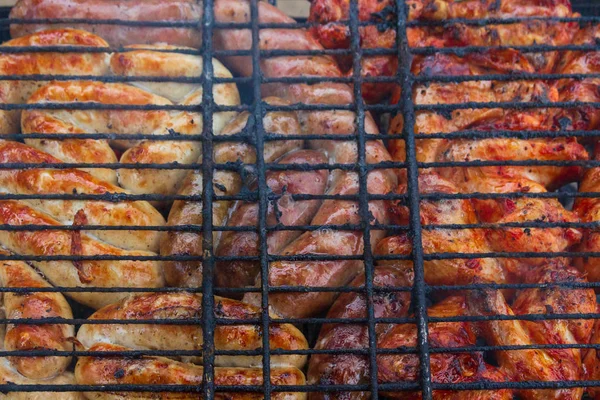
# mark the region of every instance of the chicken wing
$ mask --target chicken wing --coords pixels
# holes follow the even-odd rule
[[[502,316],[543,314],[547,315],[556,314],[590,313],[595,311],[596,303],[593,290],[559,286],[558,283],[586,282],[578,271],[559,262],[551,262],[530,276],[537,283],[549,285],[520,291],[511,308],[500,291],[491,289],[470,291],[467,298],[470,312],[475,315],[488,316],[492,318],[481,323],[481,329],[484,336],[491,345],[500,346],[548,344],[563,345],[584,343],[589,340],[592,326],[590,320],[563,319],[549,319],[541,321],[511,320],[497,320],[492,316]],[[580,349],[575,348],[539,349],[495,351],[501,369],[514,381],[571,381],[584,379]],[[518,391],[523,399],[580,399],[583,393],[583,388],[567,388],[552,390],[531,389]]]

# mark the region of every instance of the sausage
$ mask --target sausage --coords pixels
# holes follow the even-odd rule
[[[32,264],[41,271],[54,286],[69,287],[135,287],[152,288],[164,286],[161,263],[157,261],[141,261],[129,260],[107,261],[96,260],[90,261],[61,261],[36,261]],[[9,250],[22,255],[39,256],[84,256],[105,255],[118,257],[145,256],[156,256],[153,252],[125,250],[95,240],[80,231],[45,230],[35,231],[10,231],[2,230],[0,234],[0,244]],[[62,226],[59,222],[47,215],[23,203],[15,201],[0,201],[0,224],[15,226],[37,225],[48,226]],[[115,293],[83,292],[81,293],[66,293],[73,299],[92,308],[97,308],[113,303],[126,296],[127,292]],[[85,219],[85,214],[79,213],[79,218]]]
[[[108,53],[66,53],[46,52],[12,53],[5,52],[0,55],[0,74],[5,75],[74,75],[105,75],[108,71]],[[72,29],[51,29],[46,31],[32,34],[5,42],[1,47],[44,46],[85,46],[102,48],[109,46],[102,38],[84,31]],[[0,103],[7,104],[24,104],[32,93],[49,82],[33,80],[16,81],[2,80],[0,84]],[[12,134],[19,133],[20,110],[0,110],[0,134]]]
[[[87,399],[107,400],[130,399],[199,399],[197,389],[202,384],[203,368],[197,365],[184,363],[161,357],[126,358],[118,357],[81,357],[76,366],[75,373],[78,384],[95,385],[136,384],[143,385],[177,385],[180,389],[182,385],[190,385],[190,393],[180,392],[124,392],[120,393],[106,392],[86,392]],[[214,371],[214,385],[261,385],[263,381],[263,371],[259,368],[216,367]],[[293,367],[271,368],[271,383],[275,385],[301,385],[305,383],[305,378],[301,371]],[[215,392],[215,399],[256,400],[264,398],[260,393],[249,393],[239,392],[231,393]],[[281,400],[305,400],[306,393],[274,392],[271,398]],[[126,351],[125,347],[107,344],[98,344],[89,349],[93,351]]]
[[[54,378],[47,380],[34,380],[26,378],[19,374],[10,367],[6,359],[0,359],[0,384],[12,383],[22,385],[73,385],[76,383],[74,373],[66,372]],[[0,393],[0,400],[46,400],[50,398],[54,400],[85,400],[84,394],[80,392],[10,392],[5,394]]]
[[[69,133],[74,134],[101,133],[167,135],[175,132],[182,135],[202,134],[202,116],[198,113],[173,110],[49,110],[33,109],[22,113],[22,133],[44,133],[48,134]],[[26,143],[45,151],[66,162],[85,163],[117,163],[117,157],[110,145],[125,151],[119,159],[121,163],[135,164],[172,163],[191,164],[199,158],[201,146],[199,142],[185,141],[146,141],[71,139],[58,141],[48,140],[26,139]],[[29,104],[53,102],[65,103],[74,102],[91,102],[116,105],[173,105],[168,99],[125,84],[78,81],[74,82],[58,82],[45,86],[31,96]],[[148,168],[141,170],[124,168],[116,171],[104,168],[93,168],[88,172],[113,184],[118,180],[121,186],[135,193],[174,194],[187,171],[181,169],[159,170]],[[185,66],[194,65],[201,70],[201,58],[194,56],[147,50],[136,50],[131,55],[115,54],[110,62],[112,72],[118,75],[131,76],[148,74],[153,66],[161,66],[156,73],[172,76],[178,72],[175,65],[180,62]],[[194,105],[201,103],[202,93],[201,88],[189,91],[190,87],[177,83],[163,83],[151,86],[138,83],[148,89],[161,88],[162,92],[174,92],[181,105]],[[216,104],[227,105],[239,105],[239,95],[234,83],[214,85],[213,96]],[[229,112],[215,113],[212,130],[218,131],[233,114]],[[217,61],[212,61],[216,77],[231,77],[230,73]],[[157,50],[165,50],[166,46],[153,46]]]
[[[196,232],[167,232],[161,246],[161,256],[189,255],[202,255],[202,235]],[[174,286],[199,287],[202,281],[202,265],[197,262],[181,261],[165,262],[165,277],[168,284]],[[240,162],[251,165],[256,162],[255,147],[240,141],[216,143],[214,147],[213,157],[214,163]],[[168,226],[189,225],[202,225],[202,202],[180,200],[174,202],[168,217]],[[263,119],[263,126],[266,132],[292,136],[301,135],[300,125],[295,112],[268,112]],[[242,187],[242,180],[237,172],[217,170],[213,176],[215,195],[236,195]],[[303,146],[303,140],[280,140],[265,142],[263,156],[265,162],[272,162],[286,153]],[[230,121],[219,135],[242,134],[246,129],[250,132],[254,121],[249,119],[250,113],[242,113]],[[189,196],[202,194],[202,175],[199,170],[188,174],[181,186],[179,195]],[[213,203],[213,226],[222,226],[226,222],[232,202],[221,200]],[[289,103],[274,97],[268,97],[262,100],[273,105],[289,105]],[[218,240],[218,235],[214,234],[214,240]]]
[[[129,226],[163,226],[165,221],[161,214],[146,201],[125,201],[115,202],[84,200],[33,200],[22,200],[33,207],[45,210],[49,215],[65,224],[73,224],[76,215],[81,209],[85,214],[89,225]],[[0,169],[0,184],[5,192],[16,194],[93,194],[97,195],[113,193],[127,194],[123,189],[100,180],[83,171],[72,169],[58,169],[37,168],[33,169]],[[155,231],[117,231],[108,229],[106,230],[96,230],[85,232],[111,245],[130,250],[139,250],[158,251],[160,234]],[[32,163],[59,164],[61,161],[32,147],[16,142],[0,142],[0,163]]]
[[[328,287],[334,287],[347,284],[361,271],[362,263],[356,260],[301,262],[278,261],[272,264],[269,271],[269,284],[273,286],[290,285]],[[281,254],[357,255],[363,253],[363,232],[333,231],[324,229],[318,231],[306,232],[284,249]],[[334,83],[302,84],[274,83],[263,86],[263,95],[277,95],[293,103],[316,104],[346,104],[353,103],[352,89],[347,85]],[[261,69],[265,77],[308,76],[338,77],[343,76],[332,57],[326,56],[285,56],[261,59]],[[318,314],[330,305],[335,297],[334,293],[314,293],[271,293],[269,302],[275,312],[284,316],[302,317]],[[355,134],[355,113],[348,111],[328,110],[324,111],[300,111],[299,116],[304,132],[324,134]],[[322,50],[322,48],[305,29],[261,29],[260,35],[260,50],[286,49],[291,50]],[[355,223],[360,222],[357,203],[351,201],[325,200],[311,223],[317,225]],[[332,163],[356,163],[358,159],[358,149],[355,141],[312,140],[310,146],[326,152]],[[218,0],[214,4],[215,20],[221,23],[245,23],[250,21],[250,5],[248,1]],[[222,29],[215,32],[215,48],[229,50],[250,50],[252,41],[251,31],[245,29]],[[370,194],[385,194],[394,190],[398,179],[392,170],[374,169],[367,175],[367,189]],[[355,172],[337,170],[332,173],[332,184],[326,194],[330,195],[358,193],[358,176]],[[276,8],[260,1],[258,13],[260,23],[293,23],[294,21]],[[367,141],[365,148],[366,164],[374,164],[391,160],[389,153],[380,141]],[[246,76],[252,74],[252,64],[248,57],[237,56],[226,59],[231,68]],[[387,223],[388,219],[385,203],[379,201],[370,201],[369,210],[378,223]],[[370,114],[366,112],[364,124],[366,133],[378,133],[377,127]],[[260,299],[254,293],[247,293],[243,299],[257,305]],[[371,234],[371,243],[376,243],[382,236],[382,232],[374,230]]]
[[[22,112],[22,130],[24,134],[33,133],[56,134],[65,133],[78,134],[93,133],[104,133],[108,130],[114,133],[125,133],[132,132],[149,134],[153,133],[164,134],[171,119],[168,111],[147,111],[143,112],[106,110],[54,110],[33,109]],[[77,81],[73,82],[55,82],[40,89],[30,97],[28,104],[55,102],[66,103],[75,101],[84,102],[95,102],[103,104],[120,104],[141,105],[145,104],[164,105],[172,104],[167,100],[124,84],[108,84],[86,81]],[[117,163],[118,159],[106,140],[72,139],[56,140],[24,139],[26,143],[69,163]],[[98,178],[113,184],[117,184],[117,174],[115,170],[94,168],[86,171]]]
[[[74,326],[65,324],[49,324],[45,325],[23,324],[12,324],[7,327],[3,337],[3,349],[10,351],[41,350],[72,351],[73,346],[70,340],[74,335]],[[73,318],[70,307],[61,293],[45,292],[34,292],[28,293],[7,292],[2,295],[3,308],[7,319],[36,319],[57,317],[67,319]],[[8,357],[11,366],[26,379],[49,379],[57,377],[64,372],[71,361],[71,357],[60,356],[50,357]],[[5,288],[46,288],[51,287],[36,271],[23,261],[0,261],[0,285]],[[4,256],[11,254],[1,249],[0,254]],[[1,359],[0,364],[4,364],[5,360]]]
[[[53,27],[66,25],[89,31],[105,38],[111,45],[116,47],[132,44],[147,44],[165,42],[175,45],[200,48],[202,43],[201,33],[195,26],[175,28],[148,26],[144,27],[98,23],[93,20],[110,19],[122,19],[130,21],[184,21],[192,23],[200,23],[202,6],[196,0],[138,0],[122,2],[117,2],[109,0],[99,0],[92,3],[86,0],[19,0],[12,9],[10,15],[10,19],[51,19],[62,18],[89,19],[91,23],[63,24],[11,24],[11,36],[16,37]]]
[[[281,196],[274,205],[271,201],[267,213],[267,226],[274,226],[278,224],[288,227],[308,224],[320,205],[321,200],[303,200],[295,201],[290,196],[294,194],[323,195],[325,191],[329,174],[326,170],[314,171],[289,170],[291,171],[269,171],[266,175],[266,181],[271,193]],[[249,261],[234,260],[225,262],[217,262],[215,277],[216,284],[221,287],[241,287],[252,286],[260,273],[260,263]],[[259,233],[252,231],[225,231],[221,237],[216,252],[216,256],[256,256],[260,254]],[[257,203],[240,203],[233,212],[228,222],[228,226],[257,226],[259,217],[259,207]],[[326,157],[322,153],[309,150],[300,150],[288,154],[279,160],[279,164],[323,164],[327,162]],[[268,254],[275,254],[302,233],[296,230],[279,230],[270,232],[267,237]]]
[[[132,359],[128,357],[116,356],[112,357],[80,357],[75,371],[77,382],[81,384],[157,384],[200,385],[203,369],[192,362],[201,363],[200,357],[187,357],[180,361],[163,357],[145,357]],[[80,345],[92,351],[115,351],[152,349],[169,350],[202,350],[203,332],[199,324],[180,325],[150,324],[83,324],[76,337]],[[172,319],[180,321],[200,318],[202,314],[202,294],[180,293],[157,293],[132,296],[98,311],[90,317],[91,321],[108,319],[121,321],[134,320]],[[225,356],[215,356],[215,384],[259,385],[263,375],[261,356]],[[262,347],[262,332],[259,325],[217,325],[214,332],[214,344],[216,350],[254,350]],[[271,359],[271,379],[274,384],[302,385],[306,379],[299,369],[306,363],[306,355],[273,355]],[[299,330],[290,324],[279,324],[272,322],[269,328],[270,349],[301,350],[309,348],[306,340]],[[242,320],[261,318],[261,309],[238,301],[215,297],[214,313],[217,318]],[[180,399],[197,398],[197,394],[160,393],[158,399]],[[103,393],[90,393],[87,398],[100,399],[112,399],[121,398],[119,394]],[[288,394],[280,393],[273,396],[288,399],[305,399],[305,394]],[[122,394],[126,398],[145,398],[143,394]],[[258,395],[238,394],[242,398],[254,398]]]
[[[314,354],[310,360],[307,375],[308,383],[312,385],[319,384],[341,385],[346,384],[359,384],[367,380],[369,375],[369,361],[367,356],[355,354],[339,353],[337,354]],[[368,339],[369,335],[367,325],[341,323],[339,324],[323,324],[314,349],[322,350],[363,349],[369,347]],[[373,297],[374,314],[375,318],[399,318],[406,317],[410,301],[410,292],[390,291],[388,292],[378,292]],[[366,317],[367,303],[364,293],[356,292],[342,293],[336,300],[327,314],[327,318],[338,318],[349,319]],[[375,268],[373,276],[373,285],[380,287],[399,287],[412,285],[413,278],[410,270],[405,271],[392,267],[383,266]],[[310,394],[311,400],[323,399],[348,398],[369,398],[368,393],[362,392],[341,392],[337,393],[319,392]],[[350,286],[355,288],[365,286],[365,275],[360,275],[353,280]],[[387,328],[389,324],[377,324],[376,330],[379,335]]]
[[[130,324],[117,324],[83,324],[77,335],[77,340],[86,348],[98,343],[107,343],[137,350],[148,349],[175,350],[202,350],[203,332],[200,325]],[[90,317],[91,320],[139,320],[168,319],[181,320],[202,318],[202,296],[183,292],[184,293],[155,293],[129,297],[99,310]],[[259,325],[218,325],[214,332],[214,342],[216,350],[254,350],[262,347],[262,334]],[[299,350],[309,348],[306,340],[300,331],[291,324],[279,324],[272,322],[269,329],[270,349]],[[261,315],[261,309],[238,301],[215,296],[215,316],[219,318],[236,319],[258,319]],[[252,367],[262,366],[262,356],[244,356],[216,355],[215,366]],[[306,361],[306,355],[273,355],[270,359],[273,366],[291,366],[302,368]]]

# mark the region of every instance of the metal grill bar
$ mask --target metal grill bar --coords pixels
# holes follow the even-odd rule
[[[261,84],[263,77],[261,66],[260,33],[260,29],[258,25],[259,17],[258,0],[251,0],[252,41],[251,45],[253,88],[253,112],[255,133],[257,158],[256,165],[258,170],[259,216],[258,228],[259,238],[261,302],[261,324],[262,332],[269,332],[270,317],[269,312],[269,256],[266,225],[268,208],[268,196],[269,190],[266,179],[266,166],[264,160],[264,133],[263,118],[265,114],[261,91]],[[271,380],[270,338],[268,334],[262,334],[262,364],[263,392],[266,399],[270,399],[273,388]]]
[[[412,61],[412,55],[407,36],[407,5],[401,0],[395,0],[398,14],[397,33],[400,79],[402,94],[400,105],[400,112],[404,119],[403,135],[406,147],[406,152],[408,183],[407,191],[410,216],[410,223],[412,242],[412,256],[414,275],[414,290],[412,296],[414,304],[414,311],[417,321],[417,342],[419,349],[420,388],[423,400],[431,400],[433,395],[430,361],[430,354],[427,306],[426,297],[426,285],[424,275],[424,259],[422,239],[422,231],[420,215],[420,201],[418,177],[419,173],[416,152],[416,143],[414,134],[415,118],[415,106],[412,99],[413,78],[411,73]]]
[[[353,87],[355,110],[355,128],[358,135],[357,140],[359,172],[359,213],[363,227],[363,251],[365,282],[364,288],[365,292],[366,305],[369,360],[370,394],[373,400],[378,400],[379,396],[377,357],[376,349],[377,343],[373,298],[374,260],[371,248],[371,217],[368,200],[368,173],[366,155],[365,108],[363,100],[361,66],[363,54],[360,39],[358,24],[359,17],[358,2],[350,2],[350,12],[351,22],[350,26],[351,50],[353,57],[353,79],[355,83]]]

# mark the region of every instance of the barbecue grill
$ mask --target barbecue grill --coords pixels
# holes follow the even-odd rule
[[[598,198],[600,193],[577,192],[572,185],[547,193],[471,194],[424,194],[419,191],[418,178],[421,170],[434,167],[576,165],[588,168],[600,166],[600,161],[475,161],[423,163],[417,161],[416,141],[425,138],[487,138],[491,132],[474,130],[426,135],[414,132],[416,111],[448,112],[468,108],[528,109],[549,107],[545,101],[424,105],[414,104],[412,93],[413,84],[486,80],[507,81],[530,79],[556,80],[566,77],[559,74],[490,74],[475,76],[415,76],[410,72],[413,56],[440,53],[470,54],[487,50],[476,46],[457,48],[409,48],[406,28],[436,23],[408,21],[404,1],[396,0],[395,26],[398,46],[394,49],[362,49],[359,42],[359,27],[370,24],[359,20],[358,4],[353,1],[350,8],[351,43],[349,50],[324,50],[320,53],[351,56],[355,73],[348,78],[268,78],[260,72],[260,59],[277,56],[319,54],[315,51],[261,50],[257,46],[259,28],[282,28],[281,24],[258,24],[257,0],[251,0],[252,22],[243,26],[215,22],[213,0],[204,0],[202,21],[182,22],[105,20],[103,24],[197,29],[204,39],[200,52],[177,49],[167,51],[202,55],[204,67],[202,76],[191,78],[101,76],[92,79],[107,82],[128,82],[137,81],[197,83],[203,86],[202,106],[188,105],[97,105],[77,102],[61,106],[76,109],[180,110],[201,112],[204,127],[201,135],[159,137],[161,141],[197,140],[202,143],[203,162],[191,164],[155,164],[141,165],[68,163],[47,165],[25,163],[2,165],[1,169],[54,168],[132,168],[200,170],[203,176],[203,195],[119,194],[28,195],[1,193],[0,200],[30,200],[43,199],[170,202],[177,200],[202,201],[202,225],[133,227],[87,226],[88,231],[138,229],[202,233],[203,255],[127,256],[132,260],[181,261],[202,262],[204,274],[201,287],[131,288],[127,287],[79,288],[57,286],[46,288],[0,288],[1,293],[60,292],[202,293],[202,315],[189,319],[152,319],[150,323],[160,325],[201,325],[204,339],[201,350],[131,350],[112,352],[108,355],[135,359],[144,356],[182,357],[202,357],[203,383],[196,385],[162,385],[121,384],[117,385],[52,384],[18,385],[10,382],[0,385],[0,392],[165,392],[196,393],[204,399],[212,399],[223,393],[262,393],[266,399],[280,392],[322,393],[351,392],[369,392],[372,399],[417,390],[423,399],[432,399],[434,390],[550,389],[600,386],[600,381],[590,380],[547,382],[543,381],[434,383],[431,379],[430,358],[433,354],[482,352],[487,356],[501,350],[571,348],[600,350],[599,344],[495,346],[484,343],[463,348],[433,347],[428,338],[428,324],[434,322],[504,320],[538,321],[548,319],[573,320],[600,318],[600,313],[576,314],[542,314],[486,316],[430,317],[427,311],[432,299],[442,292],[488,288],[511,290],[550,286],[546,284],[516,283],[506,284],[430,285],[425,282],[424,261],[442,259],[600,257],[600,253],[579,251],[511,252],[425,254],[422,244],[423,232],[436,229],[500,228],[495,224],[450,225],[445,226],[422,224],[419,208],[423,200],[485,198],[557,198],[569,208],[577,197]],[[267,212],[270,203],[277,199],[267,186],[266,172],[284,169],[311,170],[344,170],[358,172],[360,187],[358,195],[292,195],[296,199],[345,199],[357,202],[362,223],[327,227],[304,225],[290,227],[267,224]],[[282,318],[277,323],[291,323],[301,328],[309,343],[309,350],[270,349],[269,335],[262,335],[262,350],[215,350],[214,333],[217,326],[256,323],[267,333],[274,320],[269,314],[269,293],[308,292],[365,293],[367,301],[366,318],[333,320],[322,315],[306,318]],[[359,148],[357,164],[287,165],[265,162],[263,155],[265,143],[288,140],[286,136],[265,132],[262,120],[267,111],[327,110],[331,108],[356,112],[357,134],[325,136],[316,132],[303,138],[309,140],[354,140]],[[369,362],[369,380],[357,384],[336,385],[325,383],[287,386],[270,383],[271,356],[288,354],[353,354],[365,356]],[[363,82],[398,82],[402,89],[401,102],[369,104],[359,101],[347,106],[311,105],[307,104],[273,105],[261,101],[261,84],[273,82],[314,83],[328,81],[352,83],[355,99],[361,99]],[[324,287],[270,286],[268,278],[269,263],[280,260],[330,261],[343,258],[364,261],[365,287]],[[322,229],[364,231],[364,253],[358,256],[288,255],[267,254],[267,233],[278,230],[312,231]],[[257,231],[261,244],[259,256],[243,256],[242,260],[261,262],[261,280],[258,288],[218,288],[214,283],[213,272],[218,261],[234,261],[241,257],[219,257],[214,254],[214,232],[235,231]],[[406,162],[366,164],[365,142],[375,139],[390,140],[388,134],[370,135],[365,132],[365,115],[368,111],[384,119],[387,113],[403,115]],[[262,355],[263,385],[217,385],[214,380],[216,356]],[[326,323],[365,324],[369,333],[368,348],[314,350],[321,326]],[[212,205],[221,200],[259,202],[258,227],[213,227]],[[410,382],[378,383],[377,356],[382,354],[417,354],[420,362],[419,380]],[[214,296],[237,296],[249,292],[260,293],[262,305],[260,318],[224,319],[211,311],[216,307]],[[378,287],[373,283],[374,267],[378,262],[401,259],[412,261],[414,266],[414,287]],[[367,192],[367,174],[372,170],[390,168],[406,169],[407,189],[405,194],[372,195]],[[418,334],[417,346],[388,349],[376,348],[377,324],[415,324]],[[410,292],[413,315],[402,318],[376,318],[373,297],[382,292]],[[371,249],[371,231],[408,232],[412,240],[412,255],[375,255]],[[370,223],[369,201],[382,199],[404,201],[411,213],[408,225]],[[215,144],[242,140],[256,147],[257,164],[218,164],[212,159]],[[147,320],[87,320],[94,311],[69,299],[74,313],[74,319],[27,320],[3,318],[1,324],[69,323],[78,327],[84,324],[144,324]],[[213,114],[218,111],[250,111],[252,124],[235,136],[213,136],[211,130]],[[252,56],[253,77],[217,78],[213,77],[212,59],[244,54]],[[252,29],[253,47],[249,52],[214,49],[212,41],[214,29]],[[211,182],[216,171],[233,171],[249,177],[254,175],[256,189],[247,186],[237,195],[217,196]],[[360,77],[362,55],[397,55],[399,64],[397,77]],[[235,82],[241,90],[242,106],[223,106],[214,104],[211,95],[214,84]],[[0,351],[0,357],[32,356],[107,357],[107,352],[77,349],[73,351],[30,350],[26,351]],[[595,139],[599,131],[501,131],[493,134],[511,137],[572,137]],[[543,18],[562,22],[599,23],[600,3],[573,1],[574,10],[583,14],[581,18]],[[120,260],[120,256],[30,256],[11,254],[0,256],[2,260],[42,261],[56,260]],[[8,19],[9,8],[2,8],[2,41],[9,40],[9,24],[60,23],[100,23],[92,20],[17,20]],[[594,228],[597,223],[536,221],[514,223],[509,226],[527,229],[563,227]],[[108,49],[91,47],[57,48],[1,47],[1,54],[37,51],[100,52]],[[541,43],[518,49],[524,52],[563,50],[598,51],[598,45],[573,45],[554,47]],[[443,21],[438,24],[465,23],[479,26],[525,21],[527,17],[506,20],[477,20]],[[62,105],[43,104],[1,104],[2,110],[53,109]],[[0,77],[6,80],[76,80],[73,76],[5,76]],[[18,134],[7,135],[6,140],[55,139],[57,134]],[[571,288],[599,288],[599,282],[558,282],[557,286]],[[48,226],[4,226],[0,228],[7,231],[50,230]],[[91,139],[119,139],[117,134],[107,132],[87,135]],[[576,102],[552,103],[553,108],[567,109],[584,105]],[[156,135],[127,135],[128,140],[157,140]],[[298,28],[310,27],[311,23],[303,19],[288,27]],[[55,229],[81,231],[81,226],[62,226]],[[590,74],[572,74],[569,79],[582,79]],[[79,138],[78,134],[61,134],[65,138]],[[600,107],[597,102],[586,106]]]

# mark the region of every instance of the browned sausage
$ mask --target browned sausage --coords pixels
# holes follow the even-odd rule
[[[108,343],[139,350],[148,349],[177,350],[201,350],[203,339],[203,329],[197,324],[184,325],[142,324],[83,324],[78,333],[77,340],[85,347],[90,347],[97,343]],[[89,318],[93,320],[142,320],[165,319],[181,320],[199,318],[202,314],[202,296],[188,293],[151,293],[127,298],[119,302],[100,309]],[[219,325],[214,329],[214,342],[217,350],[253,350],[262,347],[262,332],[259,325],[248,324],[244,325]],[[269,330],[270,348],[289,350],[307,349],[308,345],[302,333],[291,324],[279,324],[272,322]],[[215,296],[215,315],[219,318],[247,320],[260,318],[260,308],[237,301]],[[238,356],[220,355],[215,357],[215,365],[220,366],[253,367],[262,366],[262,356]],[[306,361],[306,355],[272,355],[271,360],[273,365],[302,367]]]
[[[81,357],[78,362],[75,371],[78,384],[87,385],[116,385],[120,384],[155,385],[177,385],[179,389],[184,385],[190,385],[190,393],[180,392],[96,392],[86,393],[87,399],[108,400],[137,399],[184,399],[194,400],[199,398],[197,391],[198,387],[202,384],[203,368],[197,365],[179,362],[162,357],[125,358],[121,357]],[[214,373],[214,384],[219,386],[238,385],[261,385],[263,381],[263,369],[257,368],[216,367]],[[275,385],[302,385],[305,381],[303,373],[295,367],[271,368],[271,383]],[[259,393],[250,393],[238,392],[230,393],[216,392],[215,398],[221,400],[258,400],[264,397]],[[274,392],[272,398],[280,400],[302,400],[306,398],[306,393]],[[98,344],[89,349],[93,351],[127,351],[125,347],[107,344]]]
[[[170,232],[165,235],[161,248],[161,255],[165,256],[178,255],[202,255],[202,235],[192,232]],[[202,266],[200,262],[178,261],[165,263],[165,276],[168,284],[174,286],[198,287],[202,283]],[[247,164],[256,163],[255,147],[241,142],[217,143],[214,148],[213,158],[216,163],[239,162]],[[266,132],[283,135],[298,136],[301,132],[300,124],[295,114],[291,112],[268,112],[263,119],[263,125]],[[176,201],[172,206],[168,219],[168,225],[172,226],[183,225],[202,225],[202,203],[193,201]],[[242,181],[238,173],[231,171],[215,171],[213,178],[215,195],[236,195],[242,187]],[[271,162],[289,151],[299,148],[303,145],[303,140],[287,140],[264,143],[264,162]],[[178,194],[188,196],[202,194],[202,174],[196,170],[185,178]],[[249,119],[250,113],[242,113],[231,121],[219,134],[224,135],[238,134],[246,128],[250,129]],[[225,223],[232,201],[216,201],[213,205],[213,226],[220,226]],[[263,100],[268,103],[275,105],[290,104],[278,98],[270,97]]]
[[[64,26],[74,27],[92,32],[104,38],[113,46],[119,46],[133,44],[149,44],[163,42],[175,45],[200,48],[202,41],[200,31],[194,27],[180,28],[154,27],[143,27],[120,25],[100,24],[94,21],[102,19],[120,19],[130,21],[178,21],[199,22],[201,18],[201,5],[195,0],[144,0],[124,1],[100,0],[91,2],[87,0],[19,0],[11,10],[10,18],[19,19],[46,19],[61,18],[90,19],[92,23],[68,24],[11,24],[11,36],[16,37],[53,27]]]
[[[122,260],[114,261],[104,261],[100,260],[84,261],[52,260],[52,261],[32,262],[48,279],[53,285],[68,287],[139,287],[150,288],[164,286],[161,263],[157,261]],[[15,253],[33,256],[99,256],[131,257],[142,256],[147,257],[156,256],[155,252],[124,250],[91,238],[87,235],[77,231],[55,230],[27,230],[13,231],[1,230],[0,235],[0,244]],[[44,213],[21,202],[6,200],[0,202],[0,223],[15,226],[37,225],[53,227],[62,226],[59,222]],[[99,308],[125,297],[127,293],[76,292],[67,294],[79,302],[95,308]]]
[[[321,203],[321,200],[292,200],[292,194],[322,195],[325,191],[329,174],[327,170],[311,171],[288,170],[290,171],[268,171],[266,177],[267,185],[272,193],[281,196],[277,201],[276,205],[270,202],[267,217],[267,226],[275,226],[279,223],[283,226],[306,225],[310,222]],[[235,260],[217,263],[215,278],[217,285],[223,287],[244,287],[253,285],[260,272],[260,263],[251,261]],[[260,252],[259,234],[254,231],[225,231],[222,236],[216,251],[216,256],[258,256]],[[257,226],[259,217],[259,207],[257,203],[240,203],[233,212],[228,222],[228,226]],[[278,164],[320,164],[328,162],[323,153],[309,150],[300,150],[289,154],[280,159]],[[298,230],[280,230],[270,232],[267,237],[268,252],[273,255],[301,234]]]
[[[269,284],[273,286],[292,285],[324,287],[340,286],[349,283],[361,269],[362,263],[355,260],[299,262],[274,262],[270,267]],[[306,232],[284,249],[281,254],[360,255],[363,250],[364,238],[361,232],[323,230]],[[315,104],[348,104],[353,102],[352,88],[344,84],[322,83],[312,85],[276,83],[263,87],[263,94],[277,95],[294,103]],[[334,60],[327,56],[285,56],[261,59],[261,70],[266,77],[287,77],[316,76],[337,77],[342,76]],[[273,293],[270,297],[270,304],[280,315],[301,317],[316,314],[326,309],[335,297],[335,293]],[[355,114],[350,111],[300,111],[303,132],[333,135],[356,133]],[[304,29],[262,29],[260,33],[260,49],[265,50],[279,49],[294,50],[322,50],[321,46]],[[312,222],[313,225],[359,223],[361,219],[357,204],[351,201],[325,200]],[[356,163],[358,159],[357,143],[353,141],[313,140],[310,146],[326,151],[332,163]],[[250,5],[249,1],[225,0],[216,0],[214,6],[216,21],[226,23],[246,23],[250,21]],[[215,32],[215,43],[217,48],[231,50],[250,50],[252,41],[251,31],[247,30],[234,30],[229,29]],[[396,187],[396,177],[391,170],[375,169],[367,175],[367,191],[372,194],[383,194],[391,192]],[[359,187],[358,175],[353,172],[335,171],[327,194],[357,194]],[[374,164],[391,160],[389,153],[380,141],[366,141],[365,163]],[[291,23],[295,21],[276,8],[266,3],[259,2],[259,22]],[[248,57],[235,57],[227,60],[231,68],[245,75],[251,75],[252,63]],[[377,222],[386,223],[388,219],[384,202],[370,201],[369,210]],[[364,121],[366,133],[377,133],[377,127],[368,112]],[[261,299],[250,292],[243,299],[258,305]],[[382,237],[381,231],[372,231],[370,240],[373,244]]]
[[[74,75],[105,75],[108,71],[108,54],[99,52],[93,53],[76,52],[70,53],[43,52],[15,53],[3,52],[0,56],[0,72],[4,75]],[[72,29],[51,29],[5,42],[2,46],[13,47],[38,46],[56,46],[93,47],[102,48],[109,45],[102,38],[84,31]],[[7,104],[24,104],[33,93],[48,81],[28,80],[19,81],[13,80],[1,80],[0,85],[0,103]],[[20,132],[19,126],[21,111],[0,110],[0,134],[14,134]]]
[[[89,200],[25,200],[33,208],[40,208],[56,219],[66,224],[73,224],[78,212],[84,212],[88,225],[129,226],[163,226],[165,221],[161,214],[146,201],[129,201],[113,202]],[[97,195],[113,193],[128,193],[119,187],[102,181],[81,170],[69,169],[30,168],[32,169],[0,169],[0,184],[5,192],[16,194],[92,194]],[[88,233],[109,244],[126,249],[157,251],[159,246],[159,235],[158,231],[124,230],[119,231],[107,229],[90,231]],[[60,164],[61,161],[41,151],[21,143],[4,141],[0,143],[0,163]]]
[[[45,325],[25,324],[11,324],[6,328],[2,348],[9,351],[42,350],[71,351],[73,346],[69,339],[74,336],[74,326],[65,324],[49,324]],[[12,292],[5,292],[2,299],[4,311],[7,319],[34,319],[58,317],[66,319],[74,318],[70,307],[61,293],[41,292],[20,293]],[[9,357],[11,364],[20,374],[29,379],[49,379],[62,374],[70,363],[71,357]],[[20,261],[0,261],[0,285],[5,288],[46,288],[51,287],[34,269],[24,262]],[[10,254],[0,248],[0,255],[6,255]]]

